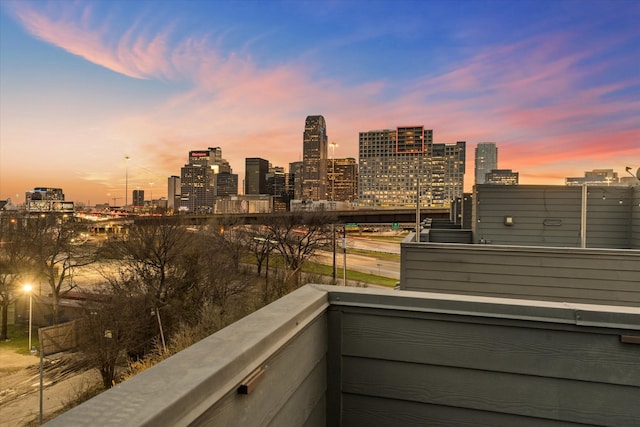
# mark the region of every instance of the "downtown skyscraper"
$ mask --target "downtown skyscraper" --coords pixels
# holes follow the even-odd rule
[[[219,146],[205,150],[194,150],[189,152],[189,163],[181,168],[180,184],[181,192],[180,209],[192,212],[212,212],[216,196],[237,195],[238,179],[237,175],[232,173],[231,167],[228,161],[222,158],[222,150]]]
[[[464,166],[466,143],[462,141],[452,144],[433,144],[433,130],[418,126],[407,126],[394,129],[375,130],[359,133],[359,157],[358,196],[360,205],[370,207],[415,207],[419,197],[421,207],[448,206],[453,199],[462,195],[463,188]]]
[[[484,143],[478,143],[475,152],[475,184],[484,184],[486,181],[486,175],[494,170],[498,168],[498,150],[495,143],[486,142]]]
[[[327,184],[328,180],[327,171],[327,163],[328,139],[326,129],[326,123],[324,117],[320,115],[308,116],[305,121],[305,127],[303,135],[302,186],[302,193],[299,197],[304,200],[327,200]]]

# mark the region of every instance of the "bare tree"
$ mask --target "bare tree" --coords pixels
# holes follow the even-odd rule
[[[232,265],[235,271],[240,271],[240,265],[242,260],[248,253],[247,249],[249,241],[252,237],[246,231],[246,227],[242,224],[238,223],[233,217],[216,217],[208,226],[203,229],[203,233],[207,233],[213,238],[214,244],[226,253],[228,258],[232,261]]]
[[[86,230],[86,226],[72,216],[54,213],[36,215],[25,215],[19,223],[20,236],[27,248],[27,255],[36,270],[33,274],[41,274],[47,281],[50,291],[53,323],[57,324],[59,320],[59,303],[62,297],[76,287],[72,279],[73,272],[78,268],[94,263],[97,256],[92,248],[77,243],[78,235]]]
[[[335,220],[333,216],[324,211],[314,211],[312,212],[294,212],[287,214],[281,214],[273,215],[267,225],[269,234],[275,243],[275,248],[282,256],[289,271],[289,276],[285,281],[289,282],[292,278],[294,287],[299,286],[300,269],[304,263],[320,248],[331,242],[330,224]]]
[[[153,222],[145,224],[134,224],[124,238],[110,243],[111,252],[120,259],[124,266],[130,270],[130,276],[144,287],[144,292],[152,295],[158,303],[164,302],[172,291],[176,282],[174,275],[180,258],[187,247],[191,236],[189,232],[184,226],[168,217],[162,217]]]
[[[147,296],[132,294],[110,293],[101,295],[96,300],[85,303],[85,318],[81,324],[80,331],[82,336],[80,347],[86,363],[91,367],[99,371],[105,388],[114,386],[117,379],[117,368],[125,366],[131,354],[136,353],[140,354],[143,347],[150,346],[150,340],[153,335],[152,329],[155,323],[155,317],[150,316],[153,303]]]
[[[3,215],[0,212],[0,307],[2,314],[0,336],[0,340],[8,340],[8,308],[14,302],[19,291],[19,283],[29,273],[29,260],[26,255],[24,242],[20,235],[18,225],[20,218],[16,215]]]

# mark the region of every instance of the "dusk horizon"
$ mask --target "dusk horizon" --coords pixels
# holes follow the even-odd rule
[[[630,1],[466,1],[335,2],[249,1],[152,2],[104,1],[71,2],[39,1],[5,1],[0,4],[0,198],[23,204],[25,191],[41,186],[63,188],[67,200],[92,205],[125,199],[125,173],[129,195],[135,188],[152,192],[154,198],[167,197],[167,179],[188,162],[188,151],[219,147],[242,183],[246,158],[260,157],[289,170],[289,163],[301,160],[305,118],[310,115],[325,116],[329,141],[336,143],[335,158],[358,157],[358,132],[417,125],[433,130],[435,144],[467,141],[465,192],[473,185],[474,148],[481,142],[495,142],[499,151],[499,168],[519,171],[520,184],[564,184],[564,178],[579,176],[592,169],[612,169],[623,178],[626,167],[640,167],[640,3]]]

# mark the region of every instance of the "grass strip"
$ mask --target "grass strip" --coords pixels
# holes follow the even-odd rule
[[[352,281],[389,287],[395,287],[398,281],[398,279],[375,275],[347,269],[347,281]],[[306,261],[301,270],[306,273],[314,274],[331,277],[333,272],[332,266],[322,264],[310,261]],[[343,276],[343,268],[336,268],[337,273],[336,275],[339,280],[342,280]]]

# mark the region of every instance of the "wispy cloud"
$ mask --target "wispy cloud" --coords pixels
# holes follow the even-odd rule
[[[485,48],[451,66],[448,71],[435,76],[427,70],[408,81],[380,80],[349,84],[337,76],[323,75],[320,64],[310,69],[309,52],[300,52],[305,62],[272,62],[270,66],[258,65],[251,57],[252,40],[247,40],[240,53],[222,54],[219,41],[208,34],[178,32],[176,20],[156,30],[141,17],[120,30],[110,15],[101,16],[89,3],[57,2],[44,8],[35,7],[36,3],[12,3],[12,9],[16,17],[32,35],[91,62],[132,78],[189,82],[188,88],[174,94],[154,109],[124,119],[113,129],[120,137],[140,144],[140,151],[155,157],[148,162],[169,175],[178,173],[189,149],[221,146],[238,173],[242,171],[245,157],[263,156],[282,166],[299,159],[304,119],[307,114],[323,114],[327,118],[330,137],[341,145],[339,155],[357,157],[357,132],[406,124],[422,124],[435,130],[436,142],[469,141],[469,154],[477,141],[496,141],[501,147],[501,166],[524,170],[554,164],[579,156],[594,159],[594,167],[601,167],[597,160],[640,155],[639,100],[612,96],[640,84],[640,77],[611,78],[607,73],[614,64],[600,61],[597,55],[608,47],[607,40],[602,40],[595,46],[577,47],[575,36],[567,32],[553,32],[527,39]],[[109,181],[108,177],[97,173],[84,178]],[[610,61],[629,62],[629,57],[621,56]]]

